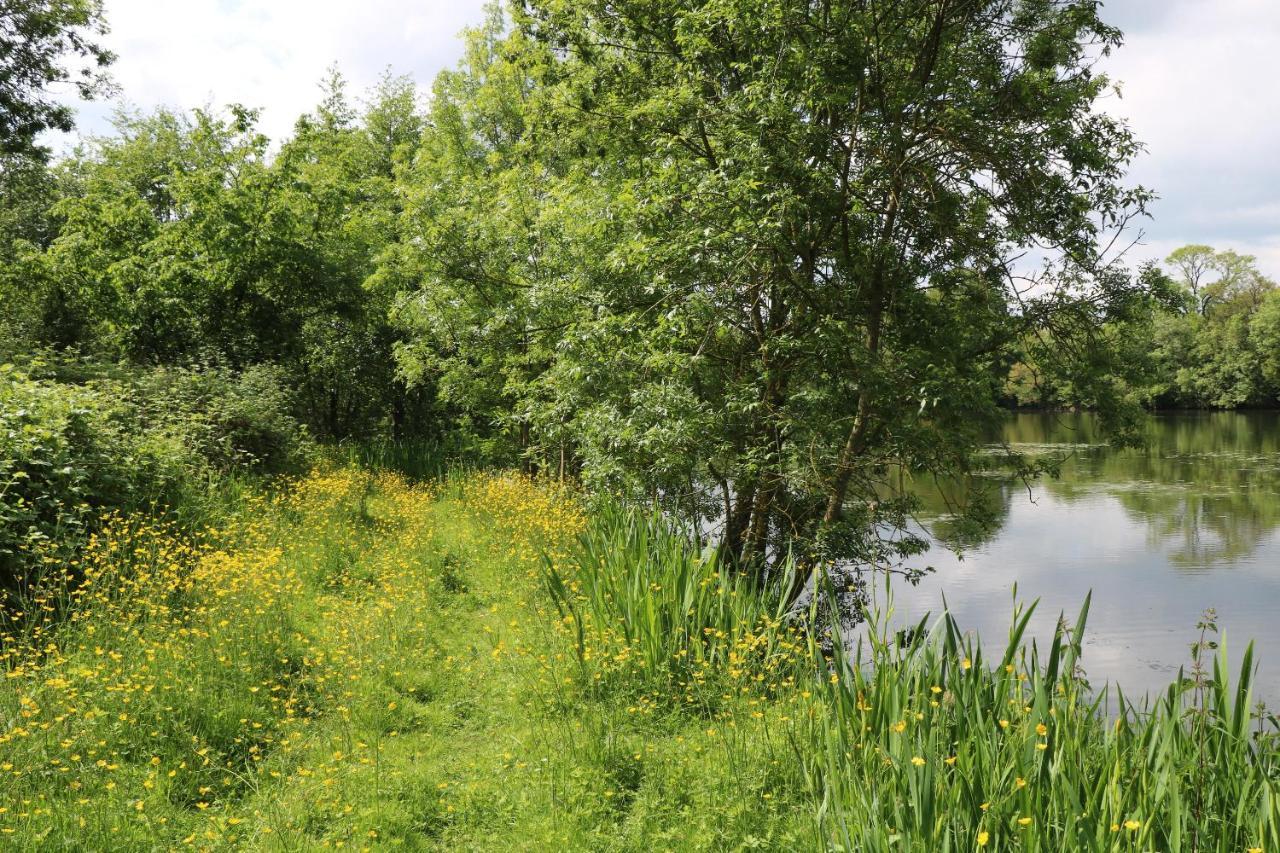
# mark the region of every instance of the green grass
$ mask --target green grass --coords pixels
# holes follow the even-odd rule
[[[1229,682],[1220,653],[1204,652],[1204,671],[1176,685],[1146,713],[1089,691],[1077,668],[1085,614],[1043,651],[1023,642],[1030,607],[1017,614],[1003,656],[989,661],[949,618],[922,627],[902,643],[878,614],[861,648],[824,653],[816,635],[785,616],[777,589],[758,589],[656,518],[605,505],[586,518],[572,495],[510,475],[469,473],[415,486],[397,475],[343,468],[315,474],[269,497],[238,492],[233,519],[200,537],[138,516],[109,524],[81,561],[93,584],[53,583],[4,639],[0,736],[0,850],[313,849],[508,850],[974,850],[983,832],[991,850],[1278,850],[1274,724],[1251,715],[1248,667]]]

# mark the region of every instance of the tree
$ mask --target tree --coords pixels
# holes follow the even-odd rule
[[[1203,314],[1207,306],[1207,297],[1202,292],[1216,269],[1216,252],[1212,247],[1201,244],[1193,244],[1178,248],[1165,259],[1165,263],[1173,268],[1179,282],[1191,296],[1196,311]]]
[[[286,372],[302,415],[317,434],[337,438],[389,430],[398,436],[423,427],[431,402],[396,378],[393,353],[398,337],[388,318],[392,294],[367,285],[379,254],[393,241],[403,198],[395,182],[419,144],[423,123],[415,88],[408,79],[384,74],[362,110],[352,106],[336,68],[326,79],[324,99],[275,153],[257,127],[257,111],[235,105],[220,113],[200,109],[187,114],[161,109],[145,114],[121,110],[115,117],[115,135],[91,138],[53,170],[28,157],[29,170],[0,170],[0,196],[13,202],[0,216],[0,291],[5,296],[0,320],[27,344],[83,349],[105,359],[147,364],[213,363],[238,370],[270,361]]]
[[[290,236],[290,212],[279,205],[281,179],[267,159],[268,140],[255,129],[256,112],[233,106],[224,117],[197,109],[190,117],[161,109],[148,116],[121,112],[116,119],[117,137],[94,139],[73,167],[82,173],[80,191],[61,200],[54,208],[63,221],[59,232],[30,274],[46,288],[48,344],[67,345],[88,342],[138,361],[166,363],[213,354],[236,366],[282,356],[296,338],[298,284],[308,273],[309,257]]]
[[[1267,367],[1270,363],[1270,304],[1277,285],[1257,268],[1256,257],[1196,244],[1176,249],[1164,262],[1175,270],[1177,283],[1194,307],[1187,315],[1158,315],[1152,352],[1160,379],[1152,389],[1156,399],[1179,405],[1226,408],[1274,403],[1275,385]]]
[[[1214,254],[1213,267],[1218,275],[1218,279],[1205,288],[1206,304],[1212,304],[1217,311],[1228,313],[1252,313],[1258,310],[1266,294],[1277,286],[1257,268],[1255,256],[1239,254],[1231,250],[1224,250]]]
[[[1173,269],[1179,283],[1189,295],[1197,312],[1205,315],[1212,311],[1232,313],[1257,311],[1267,291],[1275,288],[1275,283],[1261,273],[1255,256],[1240,254],[1231,250],[1219,251],[1204,244],[1192,244],[1178,248],[1165,259],[1165,263]]]
[[[26,275],[29,259],[47,247],[57,233],[57,220],[53,208],[62,190],[58,177],[41,158],[23,154],[0,155],[0,338],[18,348],[27,345],[37,337],[41,313],[40,294]],[[10,356],[7,348],[0,344],[0,361]]]
[[[103,73],[114,57],[96,41],[106,32],[100,0],[0,0],[0,154],[28,153],[35,149],[35,138],[45,130],[69,131],[73,125],[73,113],[70,107],[55,100],[49,90],[57,84],[70,83],[81,97],[88,99],[101,92],[107,83]]]
[[[1254,350],[1259,354],[1260,368],[1263,379],[1267,383],[1269,402],[1274,404],[1280,401],[1280,290],[1272,290],[1266,295],[1251,324],[1250,333]]]
[[[542,2],[518,9],[515,32],[490,48],[513,80],[508,97],[494,99],[493,67],[469,68],[445,79],[465,116],[501,115],[500,104],[519,107],[519,121],[458,124],[455,165],[419,179],[433,205],[414,236],[448,228],[457,252],[430,252],[437,269],[404,297],[424,319],[417,341],[489,327],[500,332],[477,349],[521,367],[518,381],[501,381],[506,404],[528,422],[532,454],[552,457],[566,434],[584,478],[720,522],[724,545],[738,564],[763,568],[791,549],[811,566],[828,559],[888,560],[919,549],[905,531],[910,503],[889,497],[884,484],[893,472],[963,472],[989,424],[1015,341],[1035,329],[1050,330],[1065,352],[1082,353],[1105,319],[1122,315],[1141,288],[1100,254],[1101,229],[1118,227],[1142,210],[1147,194],[1121,185],[1124,165],[1139,147],[1122,123],[1092,108],[1109,83],[1092,70],[1093,58],[1120,42],[1091,2],[914,0],[890,5],[841,0],[816,5],[782,0]],[[1052,269],[1028,271],[1015,260],[1032,244],[1049,248],[1059,259]]]
[[[388,317],[391,295],[381,288],[366,285],[375,270],[375,259],[394,241],[401,202],[395,179],[418,147],[423,124],[415,86],[406,78],[386,74],[375,87],[363,114],[350,104],[340,75],[332,71],[320,107],[297,122],[294,138],[285,143],[275,167],[291,176],[283,190],[283,201],[301,227],[297,236],[316,265],[309,286],[313,294],[326,294],[303,315],[298,349],[291,364],[309,420],[324,435],[342,437],[389,427],[398,437],[409,427],[410,397],[396,376],[393,349],[399,338]]]
[[[466,34],[466,52],[458,70],[443,72],[435,82],[429,124],[416,158],[403,174],[404,202],[400,239],[384,253],[377,279],[379,287],[401,294],[394,313],[410,339],[398,350],[401,369],[412,382],[430,383],[480,439],[505,437],[529,469],[543,463],[564,469],[568,461],[558,419],[546,414],[535,436],[536,383],[552,362],[559,339],[579,309],[565,283],[569,265],[592,241],[567,238],[565,229],[573,229],[580,239],[595,223],[588,210],[579,218],[560,207],[570,183],[564,176],[565,159],[532,133],[528,120],[539,99],[528,64],[547,59],[518,33],[508,35],[499,7],[490,5],[485,25]]]

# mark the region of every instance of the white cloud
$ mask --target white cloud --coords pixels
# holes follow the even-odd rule
[[[1126,43],[1104,66],[1122,85],[1123,99],[1108,101],[1107,109],[1126,117],[1150,150],[1134,164],[1133,178],[1161,194],[1134,257],[1162,257],[1170,247],[1199,241],[1258,255],[1268,273],[1280,278],[1280,86],[1275,85],[1275,59],[1280,50],[1280,3],[1271,0],[1109,0],[1103,15],[1126,30]],[[287,133],[298,115],[314,106],[320,94],[317,85],[329,64],[337,62],[357,93],[372,83],[386,66],[413,76],[425,89],[440,69],[454,65],[462,52],[458,32],[482,19],[483,0],[364,0],[360,3],[305,0],[188,0],[160,3],[143,0],[106,0],[111,46],[120,56],[113,72],[127,100],[145,109],[163,104],[181,108],[235,102],[263,108],[263,129],[275,139]],[[82,129],[106,131],[110,105],[90,104],[81,109]]]
[[[1109,111],[1128,119],[1135,133],[1150,149],[1134,165],[1133,178],[1162,196],[1152,207],[1153,220],[1143,226],[1148,238],[1143,257],[1162,257],[1168,249],[1195,241],[1258,255],[1265,271],[1280,278],[1280,88],[1274,84],[1275,57],[1280,46],[1280,5],[1273,0],[1170,0],[1155,5],[1145,0],[1113,0],[1103,12],[1126,30],[1126,44],[1105,64],[1108,73],[1122,84],[1123,99],[1108,104]]]
[[[159,4],[148,0],[107,0],[106,13],[111,32],[106,41],[119,57],[111,72],[127,101],[144,109],[165,105],[179,108],[236,103],[263,108],[262,127],[274,139],[287,134],[297,116],[313,107],[320,98],[318,84],[329,65],[336,62],[357,94],[372,84],[386,67],[411,75],[426,89],[439,70],[454,65],[461,54],[460,30],[483,20],[483,0],[363,0],[359,3],[305,0],[186,0]],[[111,105],[91,104],[81,107],[81,130],[105,132]]]

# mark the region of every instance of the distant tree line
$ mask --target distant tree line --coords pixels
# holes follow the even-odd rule
[[[1280,404],[1280,287],[1258,269],[1255,257],[1197,244],[1180,247],[1166,258],[1160,282],[1146,306],[1120,321],[1104,323],[1102,334],[1110,341],[1106,358],[1116,365],[1111,374],[1113,393],[1129,397],[1147,408],[1273,408]],[[1021,356],[1012,368],[1005,392],[1013,405],[1041,407],[1092,407],[1096,402],[1089,389],[1078,384],[1073,375],[1082,361],[1065,360],[1052,351],[1061,345],[1049,333],[1039,332],[1026,338]]]

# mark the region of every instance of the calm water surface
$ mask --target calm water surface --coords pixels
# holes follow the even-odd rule
[[[1013,584],[1022,600],[1041,599],[1031,630],[1037,638],[1050,638],[1060,610],[1073,620],[1087,592],[1094,591],[1083,663],[1094,686],[1116,682],[1131,694],[1162,690],[1186,663],[1202,610],[1215,607],[1222,635],[1233,661],[1252,638],[1261,664],[1256,690],[1274,709],[1280,698],[1280,413],[1214,413],[1152,416],[1147,424],[1148,446],[1139,450],[1111,450],[1089,415],[1013,414],[1006,425],[1004,439],[1021,451],[1066,457],[1059,477],[1027,486],[993,477],[987,489],[1001,522],[993,534],[958,556],[937,546],[911,565],[932,565],[937,571],[914,588],[901,583],[895,591],[896,622],[905,623],[941,609],[942,595],[961,626],[978,632],[988,648],[1002,645],[1009,625]],[[926,527],[945,530],[943,506],[937,495],[927,495]]]

